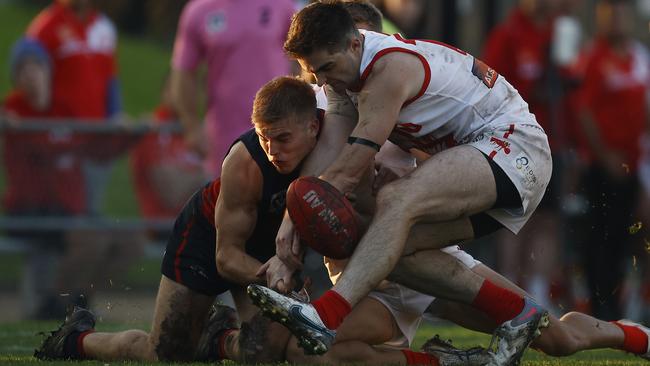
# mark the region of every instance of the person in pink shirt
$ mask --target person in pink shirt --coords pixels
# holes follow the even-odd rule
[[[275,77],[289,73],[291,64],[284,53],[282,46],[290,23],[290,18],[296,8],[293,0],[193,0],[186,5],[181,15],[172,58],[172,95],[185,131],[185,141],[189,147],[206,156],[205,166],[208,173],[214,176],[219,176],[223,159],[232,141],[250,127],[251,106],[256,92],[263,84]],[[202,124],[197,100],[204,84],[207,88],[206,95],[207,101],[205,118],[206,124]],[[207,67],[206,81],[201,79],[200,65],[204,62]]]

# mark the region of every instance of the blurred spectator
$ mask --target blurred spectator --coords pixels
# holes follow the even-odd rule
[[[213,176],[219,176],[222,161],[232,141],[250,127],[251,104],[256,91],[266,82],[274,77],[290,73],[290,64],[283,51],[282,47],[295,6],[293,0],[241,0],[234,2],[218,0],[193,0],[186,5],[180,18],[172,61],[172,95],[185,131],[185,140],[189,148],[207,155],[206,169]],[[198,103],[199,90],[203,85],[199,80],[199,65],[204,61],[207,65],[207,105],[205,118],[206,124],[202,126]]]
[[[385,33],[391,34],[396,33],[400,33],[409,38],[425,38],[422,32],[423,24],[425,21],[426,0],[373,0],[373,2],[384,15],[383,28]]]
[[[379,9],[374,4],[368,0],[342,0],[346,9],[350,14],[357,27],[356,28],[370,30],[376,32],[382,32],[384,26],[383,22],[384,20],[383,15]]]
[[[68,151],[72,142],[70,135],[56,135],[45,133],[27,133],[9,130],[3,133],[3,155],[6,180],[6,188],[3,198],[3,205],[7,216],[47,216],[60,217],[81,215],[86,209],[85,196],[78,193],[83,191],[83,177],[80,160],[75,155]],[[45,49],[37,41],[24,38],[15,43],[11,56],[11,78],[15,88],[3,101],[6,117],[18,125],[22,118],[52,118],[65,116],[68,112],[62,104],[52,103],[51,88],[51,61]],[[62,230],[37,232],[10,230],[7,234],[26,243],[28,256],[22,284],[25,311],[29,316],[44,317],[45,299],[54,292],[50,278],[54,276],[54,258],[65,246],[67,233]]]
[[[131,173],[134,181],[139,207],[143,217],[153,219],[174,218],[191,195],[206,182],[207,178],[202,169],[200,157],[193,151],[188,150],[184,143],[182,135],[173,133],[169,130],[161,130],[146,135],[133,149],[130,157]],[[161,94],[161,102],[154,112],[153,119],[157,126],[170,125],[178,123],[177,115],[171,101],[169,77],[166,77]]]
[[[121,109],[121,102],[116,70],[115,52],[117,40],[116,30],[108,18],[94,9],[92,0],[54,0],[52,4],[37,15],[27,28],[27,35],[36,39],[43,44],[53,62],[52,92],[54,99],[71,113],[66,117],[94,120],[98,123],[117,116]],[[110,164],[89,160],[84,162],[84,172],[87,182],[85,187],[89,214],[99,215],[110,170]]]
[[[2,202],[8,216],[21,217],[45,217],[68,218],[84,215],[87,208],[84,191],[84,178],[79,150],[82,145],[73,134],[55,132],[23,132],[9,128],[3,135],[3,154],[7,185]],[[23,278],[22,289],[26,316],[34,318],[47,318],[60,317],[64,312],[68,302],[85,304],[97,279],[104,277],[108,279],[113,269],[120,272],[127,261],[120,257],[113,258],[107,255],[112,250],[106,234],[88,230],[61,230],[46,231],[8,230],[8,235],[26,244],[28,254]],[[51,94],[51,68],[50,59],[46,51],[38,41],[25,37],[17,42],[12,51],[11,66],[14,89],[4,100],[4,110],[13,125],[19,126],[23,119],[36,119],[42,123],[55,123],[70,114],[64,103],[56,103]],[[128,252],[138,251],[138,246],[128,245]],[[61,256],[61,265],[57,266],[57,259]],[[133,255],[124,258],[131,259]]]
[[[499,238],[499,261],[500,271],[513,280],[519,283],[549,310],[553,309],[550,294],[551,283],[561,265],[559,204],[562,194],[560,190],[561,168],[561,152],[565,147],[563,143],[564,128],[557,110],[560,106],[560,101],[557,97],[561,92],[557,72],[551,60],[551,51],[555,17],[560,9],[561,2],[557,0],[520,0],[503,23],[499,24],[489,35],[484,49],[483,60],[500,73],[516,88],[529,105],[531,112],[535,114],[537,120],[547,133],[554,158],[553,175],[544,197],[535,214],[517,236],[502,231]]]
[[[634,222],[633,216],[638,194],[637,172],[640,156],[639,139],[647,129],[648,116],[647,103],[648,83],[650,79],[650,59],[646,48],[631,38],[634,15],[631,2],[622,0],[599,1],[597,6],[596,21],[598,33],[592,45],[585,55],[586,69],[581,90],[581,121],[587,143],[585,147],[589,164],[584,174],[581,187],[589,202],[588,214],[591,227],[582,246],[582,257],[587,276],[592,309],[595,316],[606,319],[616,319],[621,316],[620,289],[625,270],[625,254],[630,252],[631,236],[628,229]]]
[[[114,53],[116,44],[116,32],[110,20],[95,10],[91,0],[55,0],[52,4],[38,14],[28,27],[26,36],[40,44],[51,61],[51,109],[61,118],[102,122],[115,116],[120,110],[120,99],[117,81]],[[38,293],[43,299],[33,301],[43,312],[37,309],[38,317],[49,316],[58,318],[67,302],[85,304],[88,296],[95,290],[100,280],[108,282],[106,277],[114,264],[118,268],[133,259],[133,255],[111,256],[116,251],[124,249],[134,253],[139,251],[141,246],[123,242],[122,247],[116,246],[108,232],[93,230],[67,231],[65,250],[56,275],[35,271],[33,276],[25,277],[35,285],[52,284],[50,291]],[[105,141],[103,137],[93,135],[82,138],[77,135],[72,139],[79,149],[82,144],[84,151],[75,151],[76,157],[70,157],[76,165],[79,157],[84,157],[81,163],[82,176],[69,185],[70,196],[84,204],[82,215],[98,215],[110,169],[106,155],[93,141]],[[101,157],[101,161],[89,160],[85,156]]]

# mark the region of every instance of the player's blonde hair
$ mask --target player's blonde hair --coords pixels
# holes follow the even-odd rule
[[[257,92],[253,105],[253,111],[251,117],[253,123],[273,123],[288,117],[299,117],[316,114],[316,99],[314,91],[311,85],[301,79],[293,77],[283,76],[274,79],[267,83]]]

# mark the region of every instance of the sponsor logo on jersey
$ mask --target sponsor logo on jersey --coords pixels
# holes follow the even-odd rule
[[[498,73],[493,69],[480,60],[475,58],[472,69],[472,73],[480,80],[489,88],[493,87],[498,77]]]
[[[526,156],[522,155],[517,157],[514,162],[515,168],[521,172],[522,176],[521,180],[524,185],[530,187],[536,184],[538,180],[532,168],[530,159]]]

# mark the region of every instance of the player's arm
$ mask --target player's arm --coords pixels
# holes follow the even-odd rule
[[[324,88],[327,100],[327,104],[317,144],[305,160],[301,171],[301,175],[305,176],[321,174],[335,159],[342,149],[346,142],[347,138],[353,130],[358,119],[358,114],[355,106],[348,96],[338,94],[330,87],[325,84]]]
[[[189,2],[184,8],[180,17],[172,55],[170,80],[172,100],[177,110],[178,116],[184,129],[184,135],[187,146],[191,149],[203,155],[207,152],[205,140],[202,133],[201,122],[198,105],[198,99],[200,85],[198,68],[206,57],[203,41],[203,23],[199,20],[204,18],[203,9],[195,2]]]
[[[381,145],[386,141],[395,125],[401,108],[405,102],[419,93],[425,78],[425,74],[422,62],[415,56],[399,52],[395,52],[380,58],[375,64],[371,73],[359,95],[358,106],[359,118],[356,126],[350,135],[350,139],[336,159],[323,174],[321,178],[329,182],[344,193],[349,193],[356,187]]]
[[[237,143],[224,161],[222,171],[220,192],[215,209],[215,225],[217,229],[216,248],[216,261],[219,274],[230,281],[242,285],[261,282],[262,278],[255,275],[262,263],[247,254],[245,249],[247,241],[255,228],[257,217],[257,206],[262,194],[262,175],[258,167],[242,143]]]

